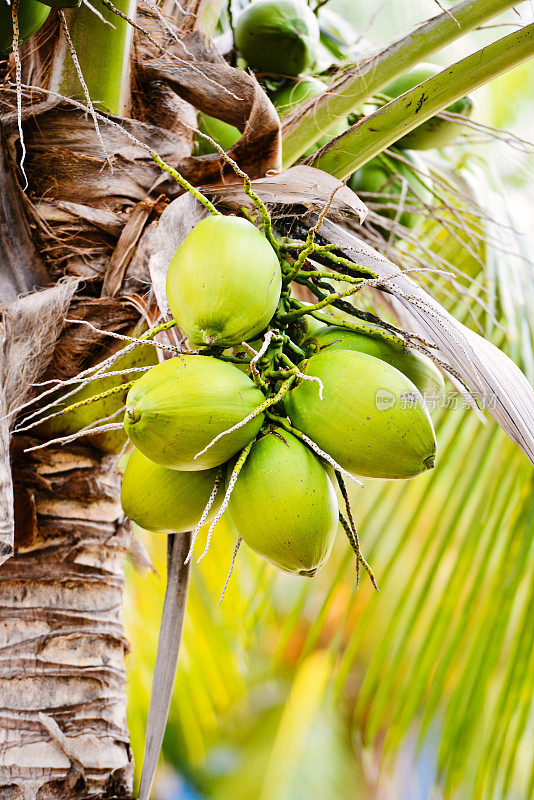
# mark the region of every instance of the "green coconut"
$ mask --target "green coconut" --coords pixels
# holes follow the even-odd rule
[[[290,573],[311,576],[326,562],[331,551],[338,523],[338,505],[334,488],[325,470],[310,450],[298,439],[282,429],[272,429],[255,442],[240,472],[230,498],[228,509],[232,520],[243,540],[256,552],[270,562]]]
[[[256,0],[247,6],[237,19],[234,36],[236,46],[251,67],[262,72],[290,76],[296,76],[311,69],[315,64],[319,42],[319,25],[316,17],[303,0]]]
[[[282,85],[273,95],[272,99],[281,119],[286,116],[302,103],[310,98],[318,95],[328,89],[327,84],[313,77],[304,77],[296,81],[289,81]],[[346,118],[341,118],[325,134],[321,135],[313,145],[302,156],[307,157],[349,128]]]
[[[408,161],[412,166],[382,154],[372,159],[355,172],[348,181],[349,187],[365,201],[369,199],[377,206],[376,213],[394,220],[398,214],[396,208],[388,208],[384,206],[399,203],[403,196],[405,205],[414,207],[424,203],[428,204],[432,201],[430,172],[422,159],[413,152],[405,151],[399,154]],[[405,210],[400,214],[399,223],[406,227],[414,227],[419,217],[418,212]]]
[[[110,422],[119,422],[121,418],[116,416],[109,420],[112,415],[117,414],[125,406],[128,391],[124,390],[49,420],[37,428],[38,433],[49,438],[61,437],[77,433],[88,425],[95,424],[100,420],[106,420]],[[127,372],[129,368],[140,367],[150,367],[158,363],[157,351],[152,345],[140,345],[119,358],[108,368],[107,372],[120,372],[121,374],[90,382],[66,400],[61,402],[47,413],[51,413],[114,388],[139,377],[140,373]],[[87,437],[87,443],[107,453],[119,453],[127,440],[124,430],[118,429]]]
[[[197,123],[199,131],[203,132],[209,136],[222,147],[225,151],[230,149],[241,137],[241,133],[239,129],[230,124],[205,114],[199,114]],[[216,148],[207,140],[203,137],[195,134],[196,146],[196,151],[198,155],[204,155],[218,152]]]
[[[396,143],[400,147],[415,150],[423,150],[443,147],[453,142],[461,131],[461,123],[451,121],[434,116],[400,138]],[[383,93],[388,96],[394,98],[399,96],[440,72],[442,67],[429,63],[421,63],[403,75],[398,77],[383,89]],[[468,95],[457,100],[446,108],[447,112],[469,116],[473,109],[473,101]]]
[[[21,44],[28,39],[39,30],[46,20],[50,12],[50,8],[35,0],[19,0],[18,11],[19,38],[18,42]],[[6,0],[0,0],[0,54],[8,54],[12,51],[13,41],[12,6],[7,4]]]
[[[275,312],[281,293],[281,272],[277,255],[263,234],[248,220],[236,217],[218,215],[208,217],[196,225],[173,255],[167,274],[167,297],[172,315],[193,346],[210,345],[229,347],[253,338],[265,329]]]
[[[285,409],[294,426],[306,434],[343,467],[355,475],[382,478],[410,478],[434,466],[436,442],[431,420],[418,389],[403,373],[384,361],[366,353],[344,350],[325,351],[311,357],[303,369],[306,374],[320,378],[324,387],[322,400],[316,382],[302,381],[285,396]]]
[[[124,426],[127,434],[134,445],[152,461],[174,469],[195,471],[212,468],[225,462],[252,440],[262,426],[263,418],[261,414],[239,429],[223,436],[204,454],[195,459],[195,455],[205,448],[215,437],[240,422],[265,400],[264,395],[243,372],[231,364],[208,356],[188,355],[175,357],[159,364],[134,384],[128,395]]]
[[[399,370],[414,384],[422,395],[427,398],[436,398],[442,395],[445,387],[443,377],[432,361],[423,354],[376,335],[377,326],[369,326],[369,333],[354,332],[340,327],[325,325],[313,333],[313,344],[325,351],[340,350],[348,350],[366,353],[382,360]]]
[[[192,530],[198,523],[212,491],[218,472],[217,468],[199,471],[178,471],[154,463],[135,448],[130,455],[124,473],[121,490],[121,502],[124,513],[145,530],[161,533],[181,533]],[[215,516],[222,502],[225,493],[220,489],[205,522],[209,523]]]

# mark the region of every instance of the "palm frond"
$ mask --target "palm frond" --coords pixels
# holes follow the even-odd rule
[[[382,592],[378,597],[365,588],[360,596],[346,587],[354,586],[353,564],[341,553],[329,570],[330,585],[311,617],[301,651],[308,654],[319,641],[338,655],[334,681],[339,697],[351,697],[355,683],[358,687],[354,705],[354,734],[361,736],[363,749],[374,753],[374,767],[391,774],[396,757],[408,740],[416,735],[420,749],[439,732],[439,748],[435,765],[435,784],[447,799],[458,791],[477,800],[499,800],[508,796],[528,796],[530,776],[521,758],[532,746],[534,675],[531,668],[531,608],[533,508],[532,471],[526,460],[491,422],[484,427],[470,410],[460,408],[435,411],[436,432],[441,453],[435,472],[405,484],[368,482],[364,491],[353,495],[363,548],[373,564]],[[475,290],[464,297],[442,291],[440,299],[458,319],[473,313],[485,331],[506,350],[513,347],[518,363],[530,363],[533,344],[532,334],[526,322],[534,270],[524,259],[521,273],[516,266],[526,250],[501,199],[481,175],[476,195],[489,201],[481,213],[486,234],[477,249],[490,276],[481,271],[480,258],[445,235],[439,221],[426,218],[417,230],[418,236],[476,279]],[[485,307],[476,300],[488,282],[494,294]],[[417,244],[403,242],[400,258],[417,254]],[[284,640],[291,638],[287,619]],[[496,253],[493,240],[503,244]],[[338,625],[332,633],[332,617]],[[303,624],[301,615],[294,631]]]

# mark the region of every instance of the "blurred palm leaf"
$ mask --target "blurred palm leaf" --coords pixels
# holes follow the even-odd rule
[[[356,681],[358,688],[354,708],[354,725],[363,747],[374,751],[376,766],[388,773],[407,738],[416,735],[421,745],[429,731],[441,731],[434,778],[447,798],[461,788],[461,796],[479,798],[530,797],[532,776],[525,770],[524,753],[532,751],[534,672],[531,664],[532,608],[534,501],[532,469],[524,457],[491,422],[484,428],[470,410],[449,408],[435,413],[440,455],[435,472],[403,484],[368,482],[364,491],[354,495],[364,546],[375,567],[382,593],[376,598],[369,593],[364,605],[353,595],[343,611],[344,634],[332,637],[332,646],[339,655],[336,684],[340,696]],[[429,218],[417,230],[417,236],[458,269],[480,279],[480,256],[484,254],[495,297],[489,305],[499,322],[472,302],[473,287],[465,298],[442,290],[440,300],[458,319],[474,312],[485,331],[505,349],[510,341],[517,361],[531,364],[534,270],[524,259],[525,244],[515,235],[503,200],[478,173],[476,194],[487,201],[484,241],[473,237],[470,248],[459,249],[457,240],[441,236],[442,222]],[[310,627],[304,650],[322,635],[318,629],[340,596],[332,586],[325,604]],[[421,257],[414,239],[402,247],[402,256]],[[346,586],[351,579],[351,564],[334,582]],[[501,243],[498,251],[492,250],[492,241]]]

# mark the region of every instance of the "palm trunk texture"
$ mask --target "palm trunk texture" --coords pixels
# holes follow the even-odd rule
[[[28,441],[17,439],[13,462],[17,532],[15,555],[0,568],[0,797],[24,800],[29,797],[50,798],[131,797],[133,765],[126,722],[125,655],[127,650],[122,621],[123,558],[130,541],[129,527],[124,525],[119,498],[120,483],[113,456],[100,456],[94,449],[79,447],[41,450],[30,457],[19,452]]]
[[[116,456],[102,454],[91,439],[26,453],[25,448],[43,440],[13,433],[6,420],[0,421],[0,666],[0,800],[38,800],[133,797],[133,763],[126,720],[126,644],[122,618],[123,559],[130,545],[130,529],[121,512]],[[65,316],[89,320],[102,329],[127,333],[151,307],[151,284],[146,264],[151,225],[165,207],[167,194],[177,190],[172,181],[164,182],[148,151],[137,146],[118,129],[101,123],[102,140],[114,168],[111,172],[89,116],[52,94],[22,91],[22,123],[27,154],[24,167],[30,185],[24,193],[16,110],[14,57],[0,63],[0,417],[32,395],[32,382],[53,378],[66,379],[101,359],[111,350],[107,338],[83,326],[64,324]],[[191,71],[184,62],[171,87],[163,73],[174,62],[136,33],[132,53],[132,104],[127,120],[117,120],[133,135],[186,172],[216,174],[221,165],[212,158],[197,163],[191,156],[195,112],[191,105],[203,91],[197,66]],[[55,11],[42,30],[21,48],[23,82],[55,92],[60,91],[62,62],[70,56]],[[182,0],[183,16],[176,20],[175,30],[192,38],[191,51],[216,72],[223,61],[206,43],[198,29],[210,29],[223,3]],[[137,17],[163,46],[179,51],[180,46],[148,12]],[[255,98],[256,83],[246,76],[248,111],[238,122],[243,128]],[[271,124],[268,135],[277,147],[279,126]],[[234,115],[227,96],[223,100]],[[207,110],[218,103],[210,99]]]

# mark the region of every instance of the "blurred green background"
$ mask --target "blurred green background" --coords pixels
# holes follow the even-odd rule
[[[407,482],[366,481],[366,488],[351,492],[364,553],[373,566],[381,591],[375,594],[365,576],[356,592],[354,558],[341,534],[329,564],[312,580],[282,575],[242,545],[224,602],[218,606],[236,535],[219,523],[207,559],[193,567],[179,670],[154,796],[158,800],[436,800],[440,798],[528,800],[534,796],[534,617],[533,566],[534,500],[532,470],[526,459],[486,415],[486,422],[461,404],[433,411],[440,451],[435,471]],[[402,264],[435,252],[470,278],[456,283],[428,279],[428,287],[458,319],[483,332],[517,361],[532,381],[534,374],[533,154],[531,148],[473,129],[431,165],[438,173],[460,175],[466,191],[482,205],[467,236],[433,218],[422,219],[412,240],[397,244]],[[129,641],[129,719],[138,777],[165,584],[166,539],[136,530],[136,536],[149,553],[156,571],[141,572],[128,562],[124,610]],[[534,66],[530,62],[475,93],[474,120],[509,131],[523,139],[534,139]],[[330,7],[342,13],[374,47],[383,45],[440,10],[434,0],[331,0]],[[434,58],[444,65],[534,17],[534,4],[527,1],[502,18],[505,26],[472,33]]]

